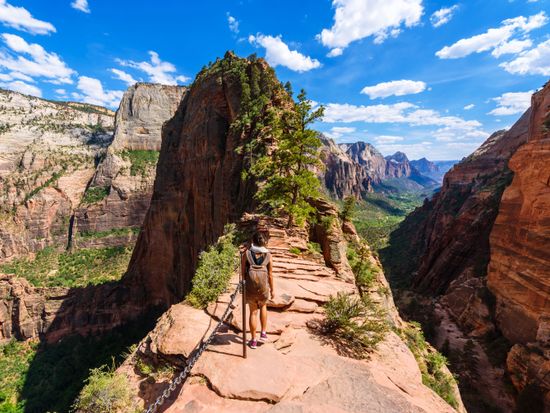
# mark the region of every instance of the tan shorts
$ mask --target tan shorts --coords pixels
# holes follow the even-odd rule
[[[267,304],[267,300],[260,300],[253,298],[255,299],[247,299],[247,304],[250,305],[254,305],[260,308]]]

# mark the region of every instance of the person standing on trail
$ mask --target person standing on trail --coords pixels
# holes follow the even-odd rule
[[[250,348],[257,349],[256,331],[258,312],[260,313],[261,330],[260,337],[260,341],[267,342],[267,302],[269,298],[274,299],[274,293],[272,267],[272,255],[266,247],[266,238],[263,233],[257,232],[253,237],[250,246],[241,257],[242,278],[246,280],[246,297],[250,312],[249,319],[249,327],[251,334],[251,339],[248,344]]]

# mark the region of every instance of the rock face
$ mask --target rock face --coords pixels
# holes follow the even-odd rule
[[[521,390],[531,382],[535,382],[547,396],[546,405],[550,409],[550,383],[546,378],[550,372],[550,198],[550,83],[544,89],[534,94],[532,99],[528,141],[516,151],[510,160],[509,167],[515,173],[512,182],[504,191],[490,239],[491,254],[488,270],[487,285],[496,297],[496,321],[504,336],[513,343],[523,344],[530,343],[529,347],[521,346],[510,352],[508,369],[514,374],[513,365],[524,364],[522,374],[516,374],[515,386]]]
[[[413,289],[425,295],[437,297],[440,307],[449,313],[461,329],[470,339],[498,337],[513,346],[509,351],[506,367],[518,393],[518,407],[528,399],[538,397],[548,410],[550,405],[549,386],[546,378],[550,368],[549,347],[550,286],[548,282],[550,274],[549,231],[550,194],[548,161],[550,152],[549,136],[550,116],[550,88],[548,84],[533,96],[531,107],[510,130],[495,133],[474,153],[455,166],[446,174],[441,191],[410,215],[391,237],[390,247],[381,254],[394,282]]]
[[[1,90],[0,98],[0,262],[17,256],[34,252],[50,245],[67,245],[68,223],[71,213],[79,204],[87,185],[94,173],[96,159],[104,154],[112,139],[114,115],[111,111],[96,106],[66,102],[52,102],[8,91]]]
[[[321,136],[323,144],[321,156],[325,165],[322,178],[328,191],[334,198],[341,199],[352,196],[359,200],[367,193],[373,192],[372,186],[373,176],[369,171],[369,167],[365,168],[362,164],[348,154],[341,145],[336,145],[332,139]],[[361,142],[355,145],[365,144]]]
[[[116,229],[139,228],[147,212],[152,194],[156,170],[156,164],[161,145],[161,131],[163,123],[173,116],[187,90],[185,87],[138,83],[126,90],[116,115],[114,138],[105,157],[99,165],[89,186],[88,191],[105,190],[105,197],[92,203],[82,205],[75,211],[74,227],[72,232],[75,236],[75,245],[88,246],[90,239],[78,239],[79,234],[107,233]],[[131,239],[123,238],[118,241],[108,234],[95,244],[115,245],[133,243],[135,239],[135,233],[130,233]]]
[[[400,152],[386,158],[371,144],[364,142],[358,142],[351,144],[341,144],[337,145],[330,139],[323,136],[322,140],[323,144],[322,153],[325,166],[322,176],[325,185],[330,195],[337,199],[341,199],[350,196],[360,199],[372,192],[393,192],[405,189],[416,191],[437,186],[437,182],[421,173],[413,167],[404,153]]]
[[[251,62],[230,54],[199,76],[181,103],[175,115],[163,128],[163,139],[151,205],[145,219],[124,283],[139,287],[149,303],[166,306],[180,301],[189,289],[192,276],[196,267],[199,252],[212,243],[221,235],[225,224],[239,218],[245,210],[253,208],[254,183],[241,177],[246,164],[245,155],[237,153],[237,148],[248,142],[249,135],[231,127],[241,112],[242,83],[238,72],[250,78],[253,70],[263,80],[269,100],[274,107],[281,108],[288,99],[275,79],[272,69],[262,60]]]

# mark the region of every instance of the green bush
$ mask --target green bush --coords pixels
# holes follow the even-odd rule
[[[153,150],[126,150],[121,153],[121,155],[123,158],[131,162],[130,172],[131,176],[144,175],[148,173],[149,170],[155,167],[158,161],[159,157],[159,151]]]
[[[355,282],[361,293],[364,293],[370,289],[375,283],[379,269],[370,261],[370,252],[365,245],[354,246],[348,245],[347,257],[355,277]]]
[[[356,199],[352,196],[348,196],[344,199],[343,203],[342,208],[340,212],[340,218],[344,221],[350,221],[353,217],[355,213],[356,203]]]
[[[336,297],[332,297],[325,305],[325,313],[326,317],[322,324],[322,332],[333,339],[337,344],[345,347],[348,351],[347,353],[353,357],[362,358],[366,357],[384,337],[388,330],[388,326],[383,314],[371,300],[366,295],[361,298],[342,293],[338,293]]]
[[[81,391],[75,403],[74,408],[84,413],[101,413],[128,412],[136,410],[133,404],[128,381],[125,375],[118,374],[113,370],[108,369],[105,365],[99,368],[92,369],[84,387]]]
[[[108,196],[110,192],[110,188],[108,187],[89,187],[84,194],[81,203],[87,205],[96,203],[102,200]]]
[[[301,254],[301,250],[299,248],[295,247],[291,247],[290,249],[289,247],[289,252],[296,255],[300,255]]]
[[[311,253],[317,253],[321,254],[322,253],[322,249],[320,244],[316,242],[309,242],[307,243],[308,251]]]
[[[224,230],[224,234],[220,237],[215,245],[211,246],[200,254],[197,269],[193,278],[191,292],[187,295],[187,300],[190,305],[199,308],[204,308],[210,303],[214,301],[227,289],[229,282],[239,263],[238,248],[234,245],[235,233],[235,225],[227,225]]]
[[[93,239],[102,238],[109,236],[115,236],[128,235],[132,233],[135,234],[139,234],[141,227],[126,227],[124,228],[114,228],[109,230],[103,231],[88,231],[79,233],[78,235],[83,238]]]

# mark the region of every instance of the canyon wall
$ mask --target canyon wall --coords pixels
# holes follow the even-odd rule
[[[550,324],[550,118],[550,82],[544,89],[534,94],[532,98],[528,141],[516,151],[510,160],[509,167],[515,173],[512,182],[504,191],[495,223],[490,236],[491,255],[488,268],[487,285],[496,298],[495,316],[498,327],[509,341],[515,344],[508,356],[507,367],[514,384],[520,391],[531,385],[538,387],[539,394],[546,395],[545,405],[550,409]]]

